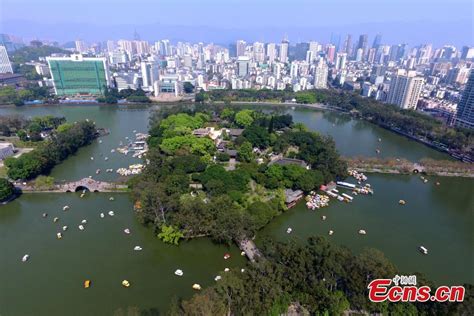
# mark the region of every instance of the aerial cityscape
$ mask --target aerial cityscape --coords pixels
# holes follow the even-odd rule
[[[0,294],[0,315],[472,315],[474,308],[474,239],[474,39],[468,0],[455,0],[449,9],[443,1],[362,1],[359,5],[343,0],[333,2],[297,0],[285,10],[265,0],[222,3],[210,0],[201,3],[139,0],[130,11],[122,0],[112,5],[107,0],[83,1],[95,10],[79,12],[71,5],[48,0],[41,4],[31,0],[0,0],[0,147],[0,244],[2,248]],[[106,23],[99,18],[106,13],[111,18]]]

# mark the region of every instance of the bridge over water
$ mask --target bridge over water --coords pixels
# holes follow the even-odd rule
[[[51,189],[47,189],[37,188],[30,184],[20,184],[16,186],[24,192],[78,192],[82,191],[97,192],[114,192],[126,189],[129,186],[112,182],[99,181],[91,178],[83,178],[83,179],[76,181],[55,184]]]

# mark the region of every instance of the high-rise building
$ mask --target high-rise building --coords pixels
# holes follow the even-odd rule
[[[237,60],[237,75],[240,77],[244,77],[248,74],[249,74],[250,63],[250,59],[246,56],[239,56]]]
[[[403,69],[399,69],[396,75],[392,76],[391,80],[388,94],[387,99],[387,103],[395,104],[404,109],[416,109],[417,104],[423,88],[424,81],[423,77],[417,77],[415,71],[407,71]]]
[[[5,47],[6,46],[1,45],[0,48],[0,73],[13,73],[13,71],[8,55],[7,51]]]
[[[342,53],[337,53],[335,66],[336,70],[340,70],[345,68],[347,59],[347,53],[344,53],[340,52]]]
[[[455,121],[456,126],[473,129],[474,127],[474,70],[471,70],[469,77],[460,101],[457,106],[457,112],[456,123]]]
[[[319,89],[325,89],[327,88],[328,68],[326,61],[322,58],[321,57],[317,64],[314,71],[314,88]]]
[[[362,49],[362,56],[365,57],[367,53],[368,43],[368,35],[366,34],[362,34],[359,36],[359,40],[356,49]]]
[[[294,62],[291,62],[290,69],[290,77],[293,79],[297,78],[298,74],[298,63],[296,61],[292,61]]]
[[[280,45],[279,60],[281,62],[285,63],[289,60],[288,59],[289,41],[286,39],[284,39]]]
[[[382,36],[381,34],[377,34],[374,39],[373,43],[372,48],[379,49],[377,48],[381,45],[382,41]]]
[[[253,48],[254,60],[261,63],[264,62],[265,58],[265,52],[264,43],[259,42],[255,42],[253,45]]]
[[[348,57],[351,57],[352,55],[352,36],[351,34],[347,34],[347,35],[342,48],[342,52],[343,52],[347,53]]]
[[[116,46],[114,41],[110,40],[108,40],[107,43],[107,51],[109,52],[113,52],[115,50]]]
[[[308,50],[306,53],[306,57],[305,59],[308,64],[311,64],[315,58],[315,54],[312,50]]]
[[[314,41],[310,41],[312,42],[309,42],[309,46],[308,50],[313,52],[313,56],[315,57],[319,51],[319,43]]]
[[[154,62],[155,61],[149,62],[142,61],[141,64],[141,73],[142,77],[143,87],[151,90],[152,89],[154,84],[159,78],[159,67],[158,63]]]
[[[46,57],[52,77],[55,94],[60,96],[67,95],[99,95],[103,94],[106,87],[110,86],[110,79],[106,62],[106,58],[88,57],[84,57],[80,54],[74,54],[69,57]]]
[[[86,52],[87,51],[87,47],[85,43],[84,42],[80,40],[76,40],[75,43],[75,48],[76,52],[80,53],[81,54]]]
[[[340,45],[340,41],[341,37],[340,34],[332,33],[331,34],[330,43],[335,46],[337,52],[338,50],[339,52]]]
[[[336,46],[332,44],[328,44],[330,45],[327,45],[326,50],[327,59],[332,65],[334,62],[334,61],[336,50]]]
[[[274,43],[268,43],[267,46],[267,58],[270,63],[273,63],[275,60],[277,56],[276,44]]]
[[[463,45],[461,52],[461,59],[473,59],[474,57],[474,47],[464,46]]]
[[[244,56],[245,56],[246,48],[246,42],[242,40],[238,40],[236,43],[237,57]]]

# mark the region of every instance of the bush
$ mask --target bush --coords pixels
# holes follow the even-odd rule
[[[14,193],[14,187],[12,183],[6,179],[2,178],[0,178],[0,201],[3,201],[9,199]]]

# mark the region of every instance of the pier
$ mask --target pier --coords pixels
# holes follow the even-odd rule
[[[253,263],[259,258],[263,258],[263,256],[260,251],[252,240],[247,239],[243,239],[238,242],[238,244],[239,248],[243,251],[249,260]]]

